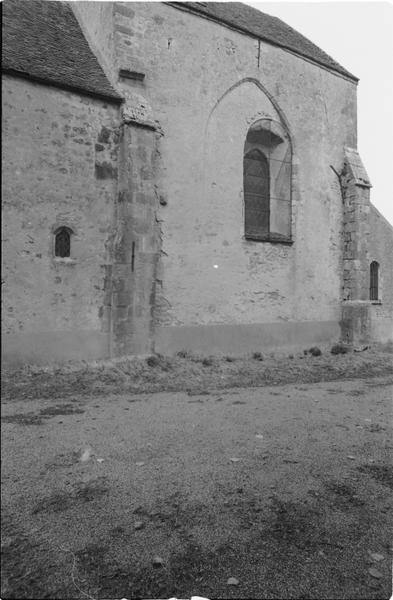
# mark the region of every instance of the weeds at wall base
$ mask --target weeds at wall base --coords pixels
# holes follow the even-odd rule
[[[238,357],[221,356],[209,357],[197,356],[190,353],[168,357],[157,355],[141,358],[130,357],[91,363],[79,363],[48,367],[26,367],[16,370],[4,370],[2,380],[3,400],[45,398],[65,398],[72,395],[89,394],[96,396],[126,393],[135,394],[169,391],[175,392],[184,390],[221,389],[232,387],[254,387],[299,382],[311,382],[390,375],[392,363],[390,346],[378,345],[360,353],[349,352],[334,354],[327,347],[319,354],[298,352],[289,354],[277,353],[274,357],[266,355],[262,360],[253,358],[253,355]]]

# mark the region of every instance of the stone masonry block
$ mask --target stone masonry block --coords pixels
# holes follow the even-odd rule
[[[117,307],[127,307],[131,305],[132,301],[132,295],[128,292],[118,292],[113,294],[113,305]]]

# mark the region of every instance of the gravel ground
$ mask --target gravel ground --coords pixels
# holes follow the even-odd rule
[[[333,356],[278,357],[214,361],[210,365],[189,357],[158,361],[99,365],[59,370],[27,370],[4,374],[5,398],[2,415],[2,598],[189,598],[195,594],[211,598],[355,598],[370,599],[391,598],[391,490],[393,486],[391,420],[392,396],[391,355],[375,349],[357,354]],[[144,393],[149,385],[156,386],[159,379],[182,392]],[[249,383],[247,388],[229,387],[237,369]],[[251,380],[261,384],[263,377],[275,384],[250,388]],[[181,364],[193,375],[189,380],[182,373]],[[118,387],[112,378],[118,372]],[[140,369],[138,379],[132,369]]]

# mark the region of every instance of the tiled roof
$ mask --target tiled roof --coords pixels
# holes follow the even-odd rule
[[[122,98],[111,85],[89,45],[70,6],[64,2],[44,0],[5,0],[2,4],[3,35],[2,48],[2,71],[11,73],[65,89],[77,91],[107,100],[120,102]]]
[[[262,12],[250,6],[237,2],[168,2],[166,3],[176,7],[190,10],[204,16],[242,31],[263,40],[291,51],[356,81],[359,79],[350,73],[316,45],[278,18]]]

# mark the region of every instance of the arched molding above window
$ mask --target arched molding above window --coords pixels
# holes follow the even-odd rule
[[[68,220],[64,219],[58,219],[51,227],[51,233],[54,235],[59,229],[63,227],[67,229],[71,232],[72,235],[78,235],[78,232],[76,224]]]
[[[259,82],[251,78],[245,78],[230,86],[213,104],[207,120],[205,134],[201,151],[201,196],[209,207],[212,218],[216,224],[224,218],[232,234],[248,240],[278,242],[291,244],[291,186],[292,142],[285,118],[274,100]],[[252,218],[246,215],[248,207],[256,208],[255,200],[248,202],[244,195],[246,157],[251,150],[258,150],[268,159],[269,171],[269,228],[258,235],[258,231],[245,231],[245,223],[251,224]],[[250,193],[251,188],[247,181],[246,188]],[[224,217],[219,216],[222,211],[226,212]],[[281,172],[278,177],[277,169],[281,167]],[[258,185],[262,191],[261,180]]]
[[[215,103],[210,112],[206,124],[206,132],[208,128],[210,120],[217,108],[227,96],[233,92],[238,87],[248,83],[254,84],[267,98],[276,112],[280,120],[282,126],[288,137],[292,153],[294,150],[289,124],[284,112],[278,104],[274,97],[261,82],[254,78],[250,77],[246,77],[235,83],[226,90]]]

